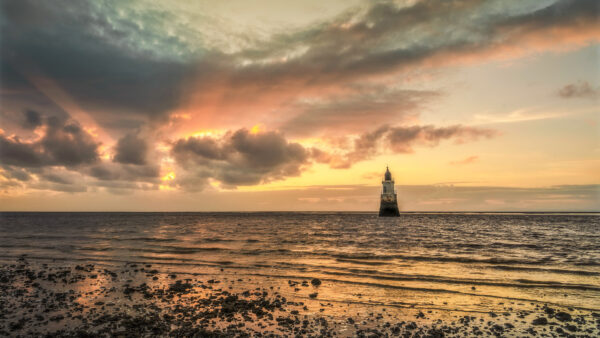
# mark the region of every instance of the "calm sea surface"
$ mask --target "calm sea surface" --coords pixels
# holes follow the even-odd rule
[[[266,284],[301,277],[317,277],[331,285],[320,294],[330,301],[354,303],[358,302],[389,305],[429,306],[446,310],[493,311],[499,302],[531,302],[560,305],[586,309],[600,309],[600,215],[593,214],[404,214],[398,218],[379,218],[374,214],[347,213],[0,213],[0,262],[11,262],[23,254],[30,262],[76,264],[83,262],[109,266],[132,262],[144,262],[168,272],[245,276],[264,279]]]

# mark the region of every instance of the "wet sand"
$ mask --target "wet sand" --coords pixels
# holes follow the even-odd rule
[[[341,302],[329,297],[333,291],[331,283],[325,279],[280,277],[240,276],[226,268],[216,273],[205,274],[163,270],[162,266],[149,263],[88,264],[31,260],[23,256],[11,262],[4,261],[0,267],[0,336],[70,336],[83,337],[116,336],[130,337],[137,336],[389,336],[424,337],[504,336],[509,337],[534,336],[564,336],[593,337],[600,336],[600,312],[591,309],[567,307],[545,303],[491,298],[495,312],[449,310],[435,305],[417,307],[413,304],[396,299],[393,306],[361,299],[361,294],[356,294],[357,301]]]

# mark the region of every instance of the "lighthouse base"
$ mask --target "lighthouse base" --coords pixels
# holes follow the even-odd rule
[[[397,217],[400,215],[397,203],[397,201],[384,201],[382,200],[380,205],[379,216],[382,217]]]

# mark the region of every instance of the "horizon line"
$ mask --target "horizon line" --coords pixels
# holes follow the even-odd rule
[[[114,210],[108,210],[96,211],[92,210],[82,211],[54,210],[39,211],[33,210],[0,210],[0,213],[324,213],[322,214],[331,213],[371,213],[376,214],[379,212],[370,210],[366,211],[322,210],[254,210],[222,211],[172,211],[156,211]],[[581,211],[559,210],[554,211],[550,210],[540,211],[530,210],[496,211],[492,210],[484,211],[473,211],[465,210],[463,211],[400,211],[400,214],[455,214],[478,213],[484,214],[495,213],[513,214],[517,213],[534,214],[546,214],[550,213],[571,214],[600,214],[600,210]]]

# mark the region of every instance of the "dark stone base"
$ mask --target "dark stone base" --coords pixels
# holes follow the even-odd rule
[[[389,202],[381,201],[379,213],[380,218],[381,217],[397,217],[400,215],[396,200],[393,202]]]

